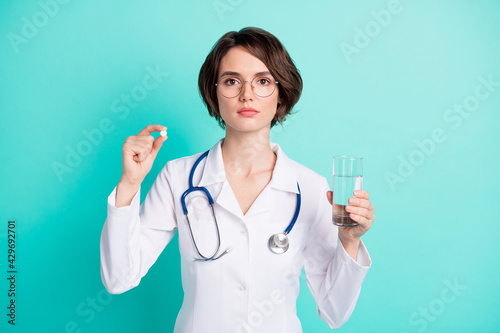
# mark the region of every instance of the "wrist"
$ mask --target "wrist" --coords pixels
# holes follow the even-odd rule
[[[120,181],[117,186],[117,191],[121,191],[129,193],[135,193],[140,189],[140,185],[142,184],[133,184],[125,182]]]
[[[115,207],[120,208],[118,207],[128,206],[131,204],[132,200],[136,194],[137,194],[140,189],[140,183],[138,186],[120,182],[117,186],[116,189]]]
[[[118,186],[119,186],[124,189],[139,189],[141,185],[141,182],[134,181],[130,181],[125,178],[122,176],[118,184]]]
[[[347,235],[339,228],[338,236],[342,243],[345,244],[359,244],[360,242],[360,238],[359,236]]]
[[[344,248],[349,254],[353,254],[357,253],[357,251],[360,245],[360,237],[352,236],[347,236],[342,232],[339,229],[339,232],[338,236]]]

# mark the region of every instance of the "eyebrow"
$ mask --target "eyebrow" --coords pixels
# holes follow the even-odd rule
[[[225,76],[240,76],[240,73],[231,71],[226,71],[220,75],[221,78]],[[259,72],[255,73],[255,76],[267,75],[271,75],[272,74],[268,71],[261,71],[263,72]]]

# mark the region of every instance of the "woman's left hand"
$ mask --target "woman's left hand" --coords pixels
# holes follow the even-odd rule
[[[374,211],[375,208],[369,200],[369,193],[364,190],[356,190],[354,193],[354,197],[349,198],[349,205],[346,205],[346,209],[350,214],[351,219],[360,224],[354,227],[339,227],[339,238],[347,240],[357,240],[369,230],[375,218]],[[332,204],[333,192],[328,190],[327,195],[328,201]]]

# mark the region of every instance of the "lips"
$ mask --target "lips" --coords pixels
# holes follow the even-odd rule
[[[259,113],[258,111],[252,108],[244,107],[239,110],[238,113],[239,114],[243,116],[253,116]]]

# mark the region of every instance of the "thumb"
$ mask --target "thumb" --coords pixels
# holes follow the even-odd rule
[[[168,136],[159,136],[154,140],[151,152],[151,156],[152,154],[153,158],[156,158],[157,154],[162,146],[163,142],[167,140]]]
[[[327,191],[326,196],[327,194],[327,198],[330,204],[333,205],[333,192],[331,191]]]

